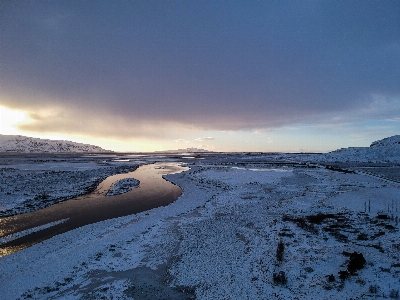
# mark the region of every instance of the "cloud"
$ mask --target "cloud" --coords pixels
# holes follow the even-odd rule
[[[259,132],[298,123],[322,124],[330,122],[352,122],[356,119],[399,118],[397,99],[400,94],[399,77],[400,45],[397,27],[400,28],[400,3],[395,1],[381,1],[378,10],[374,1],[354,2],[350,3],[305,1],[301,3],[283,2],[238,3],[234,2],[202,2],[180,5],[175,2],[135,2],[124,4],[112,2],[94,5],[79,1],[71,1],[66,4],[48,2],[6,5],[2,14],[2,45],[0,49],[2,104],[31,112],[32,122],[20,126],[24,130],[42,132],[64,132],[103,136],[171,138],[173,133],[200,130],[255,130]],[[372,99],[370,95],[379,95],[387,100]],[[195,141],[208,141],[208,137]],[[45,115],[44,108],[52,113]]]
[[[195,141],[197,141],[201,142],[214,140],[216,138],[210,137],[204,137],[200,138],[196,138]]]
[[[397,120],[400,116],[400,97],[388,97],[383,95],[373,94],[365,98],[365,106],[354,109],[344,112],[340,114],[334,113],[326,113],[322,119],[318,118],[310,122],[311,124],[314,122],[321,124],[321,126],[325,124],[326,126],[331,125],[331,126],[340,125],[348,125],[354,123],[382,120],[382,121]]]
[[[268,128],[260,128],[262,129],[257,129],[253,131],[253,134],[259,135],[262,134],[266,134],[264,133],[269,132],[272,130]]]
[[[190,142],[184,139],[178,139],[173,141],[178,142],[188,143]]]
[[[43,112],[39,110],[32,113],[28,113],[28,121],[18,124],[18,129],[28,132],[32,132],[46,134],[58,133],[67,134],[71,133],[96,137],[107,138],[120,138],[124,139],[135,138],[145,138],[167,140],[174,136],[176,131],[183,133],[191,130],[178,123],[168,122],[161,123],[156,120],[152,122],[147,122],[141,119],[131,120],[115,115],[93,110],[89,114],[87,110],[66,109],[47,111]]]

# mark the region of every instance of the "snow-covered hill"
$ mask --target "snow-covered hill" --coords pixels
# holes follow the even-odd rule
[[[16,135],[0,135],[0,152],[6,152],[29,153],[71,153],[94,152],[111,152],[100,147],[88,144],[77,143],[69,141],[61,140],[52,140],[35,138]]]
[[[385,162],[392,163],[400,163],[400,135],[396,135],[373,142],[369,147],[352,147],[339,149],[329,153],[325,154],[323,159],[326,161],[335,162],[372,162],[381,163]]]
[[[400,135],[396,135],[394,136],[393,136],[376,141],[371,144],[370,147],[398,147],[396,148],[400,149]]]

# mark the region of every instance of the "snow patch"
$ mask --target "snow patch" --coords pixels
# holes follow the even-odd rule
[[[39,231],[58,225],[63,223],[69,220],[69,218],[65,219],[64,219],[52,222],[39,226],[26,230],[5,236],[0,238],[0,245],[3,244],[7,243],[11,241],[22,237]]]
[[[106,196],[110,196],[119,195],[128,192],[134,188],[138,187],[140,183],[140,181],[133,178],[124,178],[114,183],[110,189],[107,193]]]

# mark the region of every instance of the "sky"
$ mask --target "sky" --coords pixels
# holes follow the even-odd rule
[[[369,146],[373,141],[400,133],[400,1],[351,1],[255,1],[174,1],[170,0],[104,1],[15,1],[0,1],[0,134],[14,134],[89,143],[114,151],[157,151],[193,147],[216,151],[253,151],[257,152],[280,151],[328,151],[351,146]]]

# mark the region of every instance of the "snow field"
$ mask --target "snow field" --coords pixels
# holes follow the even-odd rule
[[[266,170],[265,166],[258,168],[253,165],[237,167],[219,165],[217,161],[194,161],[190,171],[165,177],[183,188],[183,195],[172,204],[135,215],[92,224],[55,237],[29,248],[0,259],[0,294],[2,299],[35,298],[95,299],[103,296],[118,299],[131,299],[140,294],[143,299],[163,299],[167,294],[172,299],[185,299],[194,296],[198,299],[310,299],[393,298],[400,289],[399,223],[394,219],[377,219],[376,211],[364,212],[364,203],[371,193],[378,207],[400,197],[399,185],[360,174],[345,174],[321,168],[284,168],[285,172]],[[340,279],[338,272],[347,268],[350,252],[362,253],[367,263],[357,273],[344,280]],[[284,244],[282,260],[277,260],[277,248],[280,241]],[[284,271],[286,283],[274,281],[274,275]],[[329,281],[329,275],[335,276],[333,281]]]

